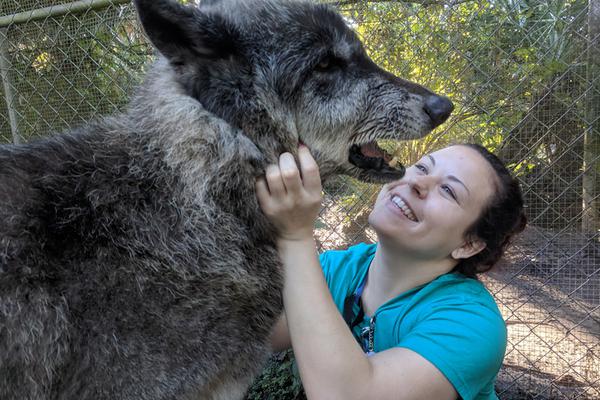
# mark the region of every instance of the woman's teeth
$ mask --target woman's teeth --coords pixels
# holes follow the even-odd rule
[[[408,219],[414,222],[418,222],[412,211],[404,201],[399,197],[395,195],[391,197],[391,201],[399,208]]]

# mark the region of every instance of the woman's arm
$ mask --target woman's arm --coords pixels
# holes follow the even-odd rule
[[[437,368],[415,352],[401,348],[390,349],[369,357],[364,354],[348,328],[331,297],[316,255],[314,239],[310,238],[304,241],[280,241],[279,248],[285,268],[284,302],[292,344],[306,393],[309,399],[445,399],[456,399],[456,393],[452,385]]]
[[[291,347],[291,341],[290,337],[286,318],[285,313],[282,313],[280,317],[277,321],[272,330],[270,338],[271,347],[274,352],[278,352],[286,350]]]
[[[320,266],[313,237],[313,226],[320,207],[321,189],[317,166],[306,148],[299,148],[299,156],[302,179],[291,154],[281,155],[279,167],[268,167],[266,180],[257,181],[257,193],[264,212],[279,229],[281,237],[277,244],[284,267],[284,283],[283,298],[289,333],[305,390],[309,399],[455,399],[457,394],[451,384],[432,364],[414,352],[400,348],[391,349],[369,357],[363,353],[334,304]]]

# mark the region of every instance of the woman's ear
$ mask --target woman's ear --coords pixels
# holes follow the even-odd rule
[[[483,250],[486,246],[485,242],[479,239],[470,239],[465,242],[462,246],[454,250],[451,254],[452,258],[456,259],[456,260],[469,258],[477,254]]]

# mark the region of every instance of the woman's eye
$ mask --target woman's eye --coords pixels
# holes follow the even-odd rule
[[[427,173],[428,172],[426,167],[424,165],[420,164],[415,164],[415,167],[425,173]]]
[[[442,188],[442,190],[446,191],[452,198],[456,200],[456,197],[453,191],[449,186],[445,185],[443,185]]]

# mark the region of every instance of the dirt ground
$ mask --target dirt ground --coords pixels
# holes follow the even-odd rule
[[[548,231],[534,227],[527,229],[511,249],[502,265],[482,279],[495,297],[506,320],[509,334],[509,341],[502,372],[499,376],[497,387],[501,398],[570,399],[600,399],[600,243],[597,236],[574,233]]]
[[[598,235],[585,235],[564,231],[560,232],[545,230],[533,226],[528,228],[510,249],[503,262],[493,271],[481,278],[496,299],[500,309],[506,320],[509,337],[503,368],[498,377],[497,388],[500,399],[600,399],[600,240]],[[366,214],[363,209],[353,209],[352,203],[345,205],[327,203],[315,233],[322,249],[343,248],[358,242],[375,240],[375,234],[366,227]]]

